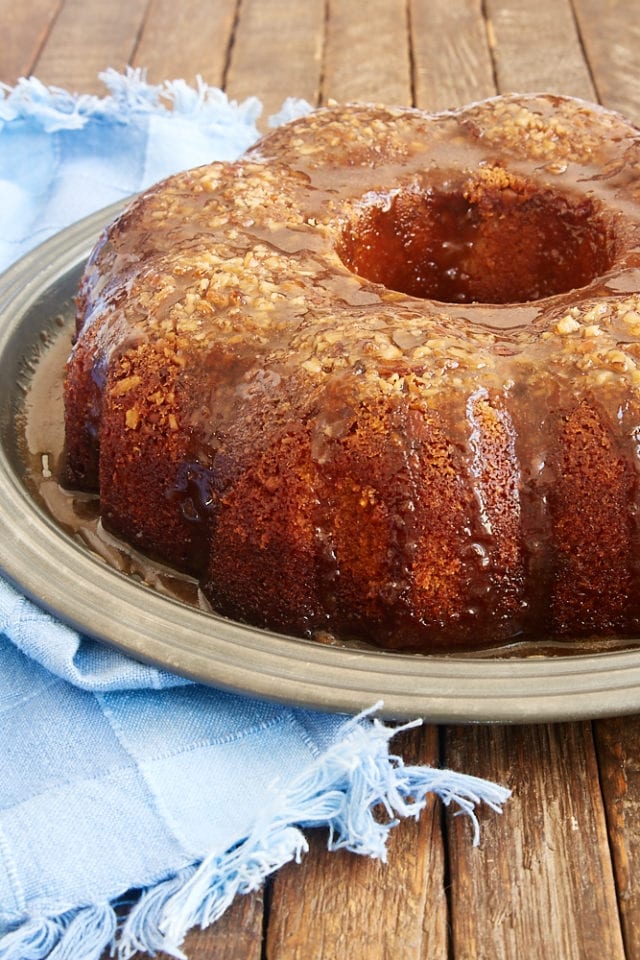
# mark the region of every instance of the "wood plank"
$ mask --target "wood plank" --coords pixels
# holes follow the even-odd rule
[[[226,89],[230,97],[240,100],[252,95],[258,96],[264,105],[262,125],[266,129],[268,117],[279,110],[287,96],[301,98],[315,105],[319,101],[324,37],[325,0],[308,0],[294,6],[287,0],[242,0],[227,76]]]
[[[608,830],[617,886],[618,902],[621,915],[624,940],[628,958],[640,958],[640,837],[640,717],[635,716],[596,722],[595,732],[602,788],[607,816]]]
[[[640,123],[640,85],[638,81],[638,51],[640,47],[640,0],[574,0],[576,15],[582,39],[600,101],[611,109],[618,110],[636,123]]]
[[[111,0],[107,3],[88,3],[84,0],[66,0],[51,30],[46,43],[34,66],[34,72],[44,83],[62,86],[76,92],[89,93],[104,93],[104,89],[97,74],[109,67],[122,71],[130,62],[145,13],[148,0]]]
[[[12,85],[21,77],[30,75],[34,64],[61,7],[63,0],[32,0],[28,3],[17,3],[13,0],[0,0],[0,22],[2,26],[2,45],[0,57],[0,81]]]
[[[538,0],[534,5],[528,0],[485,0],[499,92],[551,92],[594,100],[596,95],[581,45],[571,6],[570,0]]]
[[[156,83],[169,79],[182,78],[193,84],[199,74],[209,85],[221,87],[224,83],[227,62],[237,8],[237,0],[218,0],[204,9],[201,0],[152,0],[133,57],[133,63],[146,69],[149,81]]]
[[[434,111],[453,108],[494,95],[496,90],[486,25],[482,10],[482,0],[410,0],[410,15],[413,49],[415,100],[417,106]]]
[[[317,833],[311,839],[311,849],[301,863],[288,865],[275,876],[267,940],[268,960],[328,960],[333,957],[354,960],[388,960],[393,957],[406,957],[412,960],[446,960],[448,955],[446,901],[444,882],[444,854],[439,803],[431,801],[418,821],[404,821],[393,830],[389,842],[387,864],[342,851],[330,853],[326,850],[326,835]],[[401,737],[393,748],[409,762],[433,763],[437,761],[437,731],[431,726]]]
[[[331,98],[341,101],[360,101],[399,105],[410,105],[412,101],[411,68],[406,0],[367,0],[365,16],[356,11],[352,0],[332,0],[327,25],[323,83],[321,97],[324,102]]]
[[[590,723],[523,727],[491,726],[455,728],[447,732],[445,761],[448,766],[494,779],[514,788],[514,794],[506,805],[502,816],[482,814],[482,839],[479,848],[470,845],[470,826],[464,818],[448,819],[453,940],[455,960],[511,960],[526,953],[528,960],[548,960],[552,956],[568,960],[623,960],[624,954],[594,746]]]

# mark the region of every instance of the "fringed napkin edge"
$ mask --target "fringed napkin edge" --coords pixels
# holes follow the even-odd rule
[[[258,890],[269,876],[289,861],[300,861],[308,846],[303,829],[327,826],[329,850],[345,849],[385,861],[388,832],[406,817],[418,818],[430,793],[435,795],[447,806],[454,805],[471,820],[474,846],[479,843],[480,829],[475,807],[482,802],[499,814],[512,791],[484,779],[432,767],[405,765],[402,758],[389,752],[389,743],[394,734],[420,724],[421,720],[395,728],[369,716],[378,706],[346,721],[340,739],[302,773],[284,793],[274,789],[273,800],[247,837],[222,854],[213,854],[198,863],[191,864],[142,891],[135,903],[121,899],[111,903],[87,904],[53,916],[28,917],[0,942],[0,960],[98,960],[108,947],[119,960],[129,960],[138,952],[156,953],[160,950],[180,960],[187,960],[180,948],[189,929],[198,926],[204,929],[222,916],[237,895]]]

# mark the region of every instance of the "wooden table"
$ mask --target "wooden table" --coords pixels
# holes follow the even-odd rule
[[[260,893],[240,899],[215,927],[189,935],[185,949],[192,960],[320,960],[420,960],[590,960],[640,959],[640,716],[588,722],[515,726],[426,727],[397,739],[396,747],[410,760],[449,766],[509,784],[515,792],[502,817],[481,809],[482,843],[472,847],[470,823],[433,803],[417,823],[407,822],[394,831],[387,865],[346,854],[327,854],[323,835],[314,835],[303,864],[286,866]],[[31,72],[45,82],[85,92],[100,91],[99,70],[131,64],[147,67],[150,81],[201,74],[208,83],[224,87],[233,98],[259,95],[269,115],[291,94],[315,103],[358,98],[444,109],[499,92],[544,90],[596,99],[640,122],[640,0],[327,0],[28,0],[1,0],[0,80],[10,83]]]

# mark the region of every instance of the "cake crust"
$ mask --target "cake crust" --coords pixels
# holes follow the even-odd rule
[[[87,265],[78,297],[78,328],[65,382],[65,484],[99,492],[104,526],[154,557],[196,575],[213,607],[227,616],[300,636],[328,635],[421,652],[490,646],[522,638],[630,634],[639,629],[638,442],[640,432],[640,134],[617,114],[568,97],[497,97],[442,115],[358,104],[321,109],[268,135],[235,164],[214,164],[176,175],[134,200],[102,236]]]

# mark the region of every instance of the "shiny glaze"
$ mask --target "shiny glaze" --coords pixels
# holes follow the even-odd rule
[[[105,523],[144,548],[199,575],[213,604],[232,616],[304,635],[323,630],[405,648],[472,646],[552,634],[638,632],[637,519],[640,329],[639,133],[615,115],[559,98],[500,98],[457,112],[430,117],[418,112],[352,106],[321,111],[267,137],[241,161],[179,175],[135,203],[106,234],[87,268],[80,296],[79,340],[69,367],[66,481],[94,489],[107,392],[108,423],[120,422],[131,457],[103,438],[102,491]],[[589,491],[608,510],[583,519],[604,547],[581,558],[579,545],[564,551],[560,538],[573,495],[588,505]],[[599,607],[586,580],[578,609],[568,609],[562,582],[581,579],[596,557],[595,588],[600,590],[615,541],[616,581],[610,604]],[[130,497],[146,468],[152,478],[155,518],[145,519],[108,487],[117,478]],[[582,489],[583,466],[595,456],[600,466]],[[276,586],[291,569],[297,574],[281,596]],[[159,436],[172,433],[166,456],[158,451]]]

